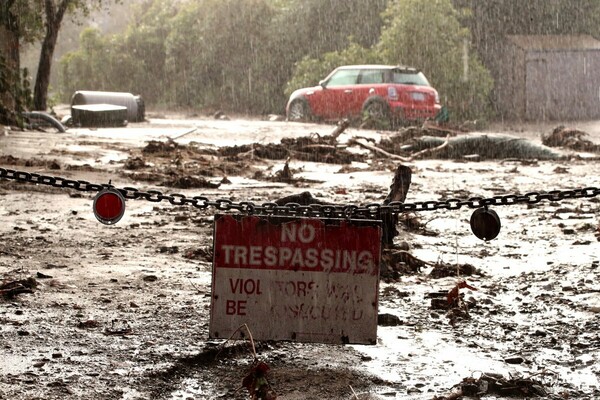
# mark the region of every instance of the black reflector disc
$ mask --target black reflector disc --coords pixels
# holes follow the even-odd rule
[[[488,241],[496,238],[501,230],[501,222],[496,212],[492,210],[484,208],[480,208],[474,211],[470,219],[470,223],[471,229],[475,236],[482,240]]]

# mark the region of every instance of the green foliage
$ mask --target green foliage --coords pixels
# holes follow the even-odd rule
[[[462,27],[458,21],[459,15],[449,0],[432,0],[425,3],[418,0],[395,0],[385,12],[386,26],[382,32],[381,39],[377,46],[378,51],[387,63],[413,66],[422,70],[439,93],[443,103],[448,107],[453,117],[459,119],[475,119],[488,118],[491,114],[490,93],[493,87],[493,80],[475,52],[468,49],[470,34],[468,29]]]
[[[143,2],[135,12],[133,22],[125,33],[116,35],[103,36],[98,29],[88,28],[81,33],[79,49],[62,57],[60,63],[60,99],[67,102],[76,90],[100,90],[133,92],[141,95],[148,101],[154,104],[162,100],[161,94],[166,90],[169,82],[164,71],[166,55],[165,43],[169,30],[168,20],[176,13],[171,2],[164,0]]]
[[[63,57],[61,64],[61,90],[64,99],[78,88],[105,89],[119,82],[120,91],[128,87],[134,92],[142,94],[148,103],[199,108],[216,108],[255,113],[282,112],[286,101],[284,89],[293,72],[294,64],[307,54],[343,49],[348,47],[350,34],[355,33],[361,44],[372,44],[377,40],[382,21],[379,15],[388,0],[363,1],[357,0],[209,0],[171,2],[166,0],[146,0],[140,5],[132,23],[125,34],[113,38],[114,45],[108,45],[108,38],[95,38],[96,51],[82,43],[79,50]],[[101,71],[96,67],[102,63]]]
[[[103,36],[98,33],[84,33],[80,48],[62,59],[61,68],[63,100],[78,89],[130,91],[141,94],[149,105],[180,106],[198,109],[221,109],[230,111],[259,113],[282,112],[288,95],[293,89],[316,84],[338,65],[376,63],[410,65],[421,69],[440,93],[442,103],[447,106],[453,119],[482,119],[491,116],[490,96],[494,83],[479,57],[492,69],[496,47],[506,33],[600,33],[600,3],[596,0],[579,0],[577,8],[568,0],[427,0],[177,0],[143,0],[137,7],[126,33],[115,36]],[[24,2],[41,0],[14,0]]]
[[[43,16],[42,12],[43,8],[42,1],[38,0],[3,0],[0,6],[0,25],[4,25],[14,30],[22,41],[29,43],[38,40],[42,37],[44,26]]]
[[[31,108],[33,98],[29,80],[28,70],[24,69],[22,71],[11,69],[4,56],[0,53],[0,95],[0,123],[7,124],[15,123],[22,127],[23,121],[20,112]],[[8,97],[11,99],[10,104],[4,104]]]
[[[193,107],[226,108],[245,112],[249,111],[258,112],[268,101],[269,77],[265,62],[269,56],[263,51],[272,15],[272,8],[264,0],[205,0],[201,2],[190,2],[174,17],[170,34],[167,40],[167,55],[166,66],[172,80],[171,96],[178,104]]]

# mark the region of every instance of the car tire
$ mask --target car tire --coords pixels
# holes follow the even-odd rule
[[[363,107],[363,125],[372,127],[377,128],[391,128],[390,110],[388,104],[384,101],[380,99],[371,99],[366,102]]]
[[[306,122],[311,120],[311,115],[310,108],[306,99],[300,98],[292,101],[290,104],[287,117],[288,121]]]

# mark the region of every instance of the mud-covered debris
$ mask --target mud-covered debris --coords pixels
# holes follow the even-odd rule
[[[175,254],[179,252],[179,247],[177,246],[163,246],[159,247],[159,252],[162,253]]]
[[[461,280],[449,291],[446,297],[448,305],[453,306],[458,306],[460,302],[460,289],[465,289],[465,288],[470,290],[477,291],[478,289],[468,284],[465,280]]]
[[[99,321],[91,319],[87,319],[89,320],[81,321],[77,324],[77,327],[80,329],[91,329],[99,327],[101,325]]]
[[[447,277],[470,276],[474,274],[480,274],[480,271],[471,264],[447,264],[439,262],[435,264],[429,275],[431,278],[438,279]]]
[[[135,181],[154,182],[159,182],[165,179],[165,175],[161,173],[155,172],[137,172],[133,173],[128,173],[122,174],[126,177],[130,179]]]
[[[542,134],[542,143],[547,146],[552,147],[562,147],[577,151],[600,152],[600,146],[587,139],[589,135],[585,132],[560,125],[553,129],[551,133],[547,134]]]
[[[398,216],[398,223],[402,224],[403,228],[408,232],[419,234],[424,236],[428,236],[433,237],[439,236],[439,232],[432,230],[427,228],[427,222],[423,222],[420,217],[415,214],[411,213],[405,213]]]
[[[276,400],[277,397],[267,379],[267,374],[270,368],[265,362],[256,360],[251,367],[248,373],[244,378],[241,385],[248,390],[251,400]]]
[[[123,320],[113,320],[110,327],[106,327],[103,333],[106,335],[115,336],[125,336],[133,333],[133,330],[127,321]]]
[[[313,205],[311,204],[323,205],[332,204],[313,197],[311,193],[307,191],[298,194],[291,195],[275,200],[274,202],[279,205],[284,205],[289,203],[293,203],[298,204],[302,206]]]
[[[383,314],[378,314],[378,325],[381,326],[396,326],[401,325],[401,321],[399,317],[388,313],[381,313]]]
[[[0,155],[0,164],[3,165],[24,166],[27,167],[43,167],[52,170],[59,170],[62,168],[60,163],[56,159],[48,160],[36,158],[28,158],[26,159],[15,157],[11,155]]]
[[[403,275],[408,275],[417,273],[421,271],[421,268],[432,264],[414,256],[407,251],[394,249],[384,249],[382,253],[380,272],[380,279],[386,282],[390,282],[398,280]]]
[[[511,356],[504,358],[504,362],[505,362],[509,364],[521,364],[525,362],[524,358],[520,356],[516,355],[518,356]]]
[[[164,186],[182,189],[199,188],[218,188],[221,183],[214,183],[209,181],[204,178],[200,177],[188,176],[175,176],[162,182],[163,187]]]
[[[272,178],[273,181],[285,183],[291,183],[294,179],[293,174],[289,166],[289,163],[290,159],[288,158],[285,163],[282,169],[275,172],[274,176]]]
[[[408,157],[417,153],[421,154],[420,158],[453,159],[466,159],[473,158],[479,160],[512,159],[528,159],[549,160],[558,159],[562,157],[548,148],[534,144],[525,139],[504,135],[464,135],[448,139],[435,136],[424,136],[411,139],[403,143],[389,140],[382,140],[378,146],[387,152],[401,156]],[[436,152],[423,152],[428,149],[436,149]],[[442,147],[446,142],[446,146]]]
[[[245,157],[253,157],[274,160],[281,160],[289,157],[295,160],[301,161],[318,162],[333,164],[349,164],[355,161],[359,162],[364,161],[365,157],[361,155],[352,153],[344,148],[326,143],[322,143],[319,138],[315,139],[311,137],[303,137],[301,138],[294,138],[282,139],[280,144],[255,144],[220,148],[218,152],[221,156],[242,158]]]
[[[33,291],[37,286],[37,282],[35,278],[29,276],[29,278],[18,280],[4,280],[0,285],[0,295],[7,299],[11,299],[15,297],[20,294],[29,293],[33,293]]]
[[[188,249],[183,252],[183,257],[187,259],[202,260],[209,262],[211,262],[213,257],[212,247],[203,247],[201,248],[196,248]]]
[[[159,141],[153,140],[149,141],[147,145],[142,149],[142,153],[144,154],[163,155],[167,155],[175,151],[180,148],[180,145],[170,138],[166,141]]]
[[[87,164],[78,165],[74,165],[68,164],[70,165],[65,165],[64,169],[68,171],[79,171],[90,172],[99,171],[102,169],[92,167],[91,165],[86,163]]]
[[[147,275],[142,278],[144,282],[156,282],[158,279],[159,278],[155,275]]]
[[[450,325],[455,326],[459,320],[470,320],[469,309],[473,307],[477,304],[473,298],[467,301],[462,301],[463,295],[459,290],[466,288],[472,290],[478,290],[463,280],[457,283],[454,287],[447,292],[441,291],[428,293],[427,297],[431,299],[431,309],[436,310],[446,310],[446,316],[448,319]]]
[[[125,161],[124,166],[125,169],[133,170],[137,170],[146,167],[147,165],[144,159],[143,158],[138,156],[139,157],[130,157]]]
[[[550,395],[545,388],[544,383],[531,377],[527,378],[521,377],[517,377],[505,378],[503,375],[494,373],[483,373],[480,378],[464,378],[462,382],[452,388],[451,393],[445,396],[437,396],[432,400],[455,400],[463,398],[463,396],[498,396],[503,397],[524,396],[529,397],[533,396],[546,397]]]
[[[334,164],[349,164],[355,161],[359,162],[366,160],[363,155],[352,153],[347,150],[345,145],[341,145],[337,143],[337,138],[347,127],[346,123],[342,121],[335,129],[331,135],[322,136],[318,133],[314,133],[308,136],[296,138],[283,138],[280,143],[262,144],[257,143],[246,145],[227,147],[222,147],[217,151],[220,156],[237,158],[252,157],[274,160],[291,159],[301,161],[318,162]]]
[[[412,126],[403,128],[390,137],[382,139],[381,143],[383,148],[391,148],[397,146],[401,146],[412,140],[426,136],[443,138],[448,136],[452,137],[456,136],[460,133],[464,133],[457,130],[446,128],[435,125],[426,125],[422,127]]]

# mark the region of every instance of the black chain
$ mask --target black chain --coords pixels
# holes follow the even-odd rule
[[[182,194],[170,194],[166,195],[159,191],[151,190],[144,192],[132,187],[116,188],[109,184],[96,184],[81,180],[74,180],[8,169],[0,168],[0,178],[22,182],[72,189],[88,192],[97,192],[110,188],[118,190],[127,199],[142,199],[156,203],[166,201],[173,205],[190,205],[199,209],[207,209],[211,207],[221,211],[229,211],[233,210],[252,215],[298,216],[332,218],[379,218],[383,215],[395,215],[411,212],[416,212],[442,210],[457,210],[463,207],[474,209],[490,206],[499,206],[523,204],[535,204],[545,201],[557,202],[568,199],[591,198],[600,195],[600,187],[590,187],[567,190],[554,190],[547,192],[530,192],[523,195],[515,194],[485,198],[481,197],[475,197],[467,199],[451,199],[439,201],[429,201],[408,203],[394,202],[386,204],[374,203],[363,205],[319,204],[305,206],[295,203],[289,203],[285,205],[279,205],[275,203],[264,203],[260,205],[250,202],[234,202],[228,199],[219,199],[212,201],[208,198],[203,196],[188,197]]]

